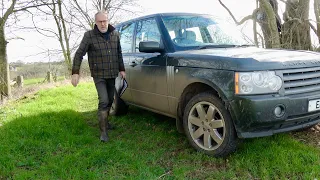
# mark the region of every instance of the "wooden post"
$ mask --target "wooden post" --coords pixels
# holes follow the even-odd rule
[[[23,76],[17,76],[17,83],[18,87],[23,87]]]
[[[48,71],[47,74],[47,79],[48,83],[51,83],[52,81],[52,75],[50,71]]]

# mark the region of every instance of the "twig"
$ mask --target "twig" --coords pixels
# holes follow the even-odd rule
[[[158,177],[158,179],[159,179],[171,173],[171,170],[169,170],[169,171],[165,173]]]

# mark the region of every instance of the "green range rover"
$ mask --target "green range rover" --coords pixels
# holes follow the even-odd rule
[[[127,113],[129,104],[174,118],[179,132],[184,132],[190,143],[197,150],[217,157],[227,155],[235,150],[239,138],[249,138],[267,136],[277,133],[306,128],[314,125],[320,122],[320,54],[315,52],[274,49],[263,49],[252,46],[237,29],[236,27],[220,19],[207,15],[184,13],[165,13],[141,17],[118,24],[115,28],[121,33],[121,44],[127,76],[128,88],[120,98],[117,94],[110,114],[118,115]]]

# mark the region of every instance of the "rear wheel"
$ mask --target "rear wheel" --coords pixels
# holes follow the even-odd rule
[[[185,133],[191,145],[197,150],[216,157],[220,157],[225,156],[229,154],[235,150],[237,146],[237,139],[233,124],[229,113],[224,106],[220,99],[219,99],[212,94],[207,92],[201,93],[193,97],[188,103],[186,107],[184,112],[183,123]]]
[[[118,95],[116,89],[114,95],[114,100],[112,105],[110,109],[110,115],[119,116],[119,115],[123,115],[127,114],[128,110],[128,106]]]

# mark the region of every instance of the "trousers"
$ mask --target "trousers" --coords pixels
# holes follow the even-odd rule
[[[115,83],[115,78],[107,78],[109,79],[103,78],[93,78],[98,95],[99,102],[98,105],[98,110],[101,111],[109,110],[112,105],[114,99]]]

